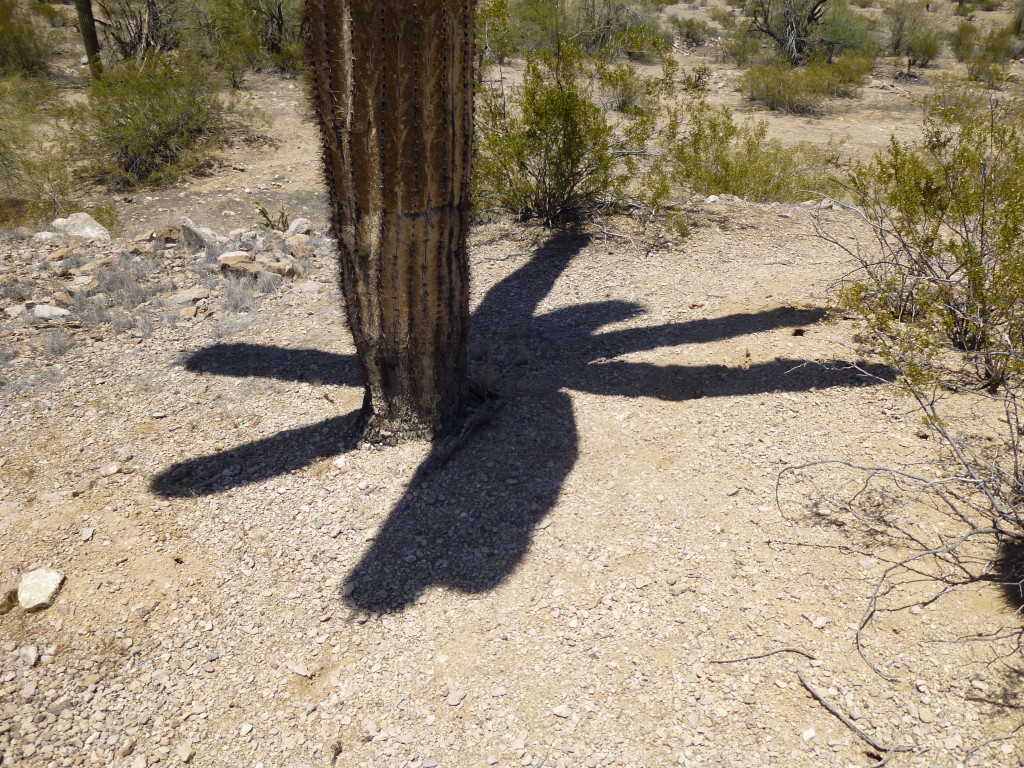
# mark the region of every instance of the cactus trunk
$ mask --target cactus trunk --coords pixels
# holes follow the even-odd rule
[[[473,20],[475,0],[309,0],[310,46],[314,78],[314,101],[320,120],[325,169],[340,260],[342,289],[366,389],[364,439],[382,443],[438,437],[457,427],[468,392],[467,351],[469,319],[467,237],[469,213],[468,191],[473,129]]]

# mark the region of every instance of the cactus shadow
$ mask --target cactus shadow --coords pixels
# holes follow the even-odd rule
[[[537,529],[556,505],[579,454],[579,437],[570,391],[621,397],[650,397],[669,401],[874,384],[893,377],[885,366],[817,365],[801,360],[780,360],[738,368],[721,365],[657,365],[620,359],[632,353],[685,344],[707,343],[778,328],[809,326],[823,319],[823,310],[785,307],[718,318],[623,328],[618,324],[644,313],[644,306],[614,299],[545,311],[538,310],[572,262],[589,243],[587,235],[566,231],[553,236],[518,269],[490,289],[473,315],[474,346],[493,353],[497,388],[506,395],[506,405],[493,420],[476,431],[451,459],[433,471],[443,447],[434,444],[344,585],[345,599],[355,609],[377,613],[402,611],[434,585],[477,594],[499,587],[521,564]],[[359,414],[352,413],[172,466],[151,481],[154,492],[174,496],[213,493],[298,469],[354,443]],[[202,374],[252,376],[308,381],[314,367],[323,383],[358,385],[357,366],[349,357],[313,351],[239,344],[220,344],[201,350],[185,361],[186,368]]]

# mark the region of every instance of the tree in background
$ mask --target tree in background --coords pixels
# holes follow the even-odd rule
[[[470,208],[468,195],[473,129],[474,0],[424,0],[414,15],[400,0],[310,0],[308,10],[315,107],[319,116],[333,228],[339,247],[343,295],[365,387],[363,436],[379,444],[438,437],[455,430],[461,422],[469,391],[467,352],[469,323],[467,236]]]
[[[744,12],[750,18],[753,30],[772,40],[793,67],[806,62],[813,50],[817,41],[816,30],[827,8],[827,0],[750,0]]]

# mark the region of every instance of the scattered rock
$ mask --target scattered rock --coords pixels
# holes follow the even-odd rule
[[[551,710],[554,715],[560,718],[569,718],[572,713],[568,706],[563,704],[555,707]]]
[[[38,661],[39,657],[38,645],[26,645],[16,650],[13,655],[21,664],[28,668],[33,668]]]
[[[460,705],[467,695],[465,691],[459,688],[452,683],[448,683],[448,694],[446,699],[447,705],[454,707]]]
[[[195,749],[188,743],[180,743],[175,749],[175,755],[181,763],[187,764],[191,762],[195,755]]]
[[[56,232],[71,236],[81,237],[85,240],[107,242],[111,240],[109,231],[89,215],[83,212],[75,212],[64,218],[59,218],[52,221],[51,226]]]
[[[262,267],[254,262],[253,258],[248,252],[242,251],[232,251],[219,256],[219,263],[222,271],[244,277],[257,277],[260,272],[264,271]]]
[[[110,477],[116,474],[120,471],[120,466],[114,462],[100,467],[98,471],[101,477]]]
[[[25,611],[35,611],[44,609],[51,606],[65,580],[65,576],[58,571],[47,569],[36,569],[24,575],[18,588],[18,602]]]
[[[50,321],[66,319],[71,313],[68,309],[47,305],[38,305],[32,309],[32,316],[39,320]]]
[[[91,527],[88,527],[81,530],[79,538],[84,542],[87,542],[91,540],[95,532],[95,529]]]
[[[312,223],[306,218],[301,218],[301,217],[292,221],[286,232],[284,233],[286,239],[296,235],[308,235],[312,230]]]
[[[246,736],[253,731],[253,726],[248,723],[244,723],[239,727],[239,732],[240,736]]]
[[[189,217],[183,217],[180,224],[178,241],[182,247],[193,251],[212,247],[217,244],[217,235],[213,230],[196,225]]]

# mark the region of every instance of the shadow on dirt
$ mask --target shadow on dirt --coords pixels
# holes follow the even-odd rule
[[[618,360],[619,356],[662,347],[715,341],[778,328],[804,326],[820,321],[823,311],[782,307],[764,312],[603,332],[599,329],[640,315],[644,307],[618,300],[569,307],[538,315],[536,311],[570,263],[589,242],[588,237],[569,232],[552,238],[519,269],[492,288],[473,315],[475,347],[500,353],[496,385],[509,400],[500,414],[471,438],[470,443],[437,471],[427,472],[441,448],[436,445],[417,471],[346,584],[347,600],[356,608],[376,612],[401,610],[434,584],[474,594],[494,588],[512,573],[525,555],[535,528],[555,506],[564,481],[577,460],[579,445],[571,397],[566,390],[631,397],[653,397],[669,401],[877,383],[890,375],[881,365],[865,370],[842,364],[823,366],[797,360],[757,364],[745,369],[722,366],[662,366]],[[342,437],[354,443],[355,413],[219,453],[174,465],[152,481],[157,493],[176,496],[206,493],[262,480],[337,452]],[[314,375],[297,365],[317,363],[323,381],[350,384],[351,361],[340,356],[237,345],[217,345],[192,355],[185,367],[196,372],[310,380]],[[343,371],[331,379],[324,370],[335,364]]]

